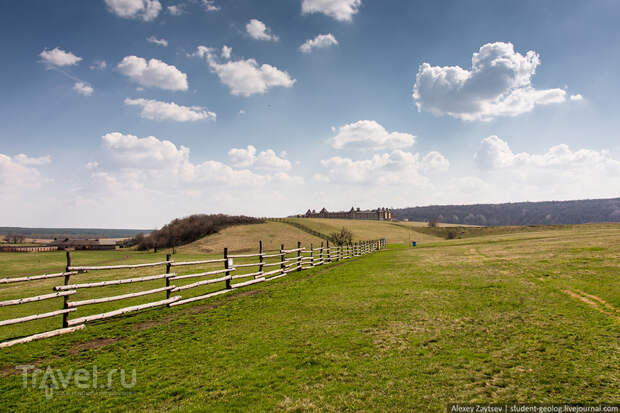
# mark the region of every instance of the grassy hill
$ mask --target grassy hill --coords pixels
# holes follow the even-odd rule
[[[289,221],[296,222],[321,233],[328,234],[339,231],[343,226],[352,232],[355,241],[382,238],[386,238],[388,243],[406,243],[410,240],[415,240],[421,242],[426,242],[436,241],[441,238],[431,234],[417,233],[415,229],[426,224],[421,223],[409,222],[396,223],[384,221],[358,220],[338,219],[305,218],[290,218]]]
[[[283,223],[275,222],[266,222],[261,224],[241,225],[233,226],[225,229],[216,234],[208,236],[179,248],[178,251],[186,253],[222,253],[224,247],[228,247],[230,251],[241,252],[258,251],[259,240],[263,240],[263,248],[266,250],[279,250],[281,245],[284,244],[286,248],[295,248],[299,240],[305,245],[312,243],[317,247],[324,240],[313,236],[292,226]]]
[[[430,239],[416,249],[394,244],[387,250],[329,266],[293,273],[272,283],[253,286],[195,304],[143,312],[94,324],[76,333],[8,348],[0,352],[0,404],[8,411],[66,410],[113,411],[241,411],[250,406],[257,411],[444,411],[447,402],[617,402],[620,371],[620,224],[547,227],[454,240]],[[87,389],[88,396],[70,380],[65,394],[54,393],[48,400],[41,388],[24,387],[19,366],[29,364],[43,370],[49,367],[63,370],[97,367],[102,377],[112,369],[136,370],[136,386],[125,390],[116,379],[110,388]],[[76,261],[115,262],[123,251],[76,252]],[[0,255],[1,271],[29,264],[25,257],[19,264],[10,264],[17,255]],[[155,254],[126,252],[126,262],[144,262]],[[201,256],[187,252],[178,257]]]

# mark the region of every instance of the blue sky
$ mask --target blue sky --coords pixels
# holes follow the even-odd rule
[[[7,1],[0,4],[0,41],[3,53],[3,75],[0,79],[0,196],[3,200],[1,225],[157,228],[174,217],[203,212],[241,213],[258,216],[282,216],[324,206],[330,210],[384,206],[399,207],[445,203],[469,203],[577,199],[620,195],[619,91],[620,43],[620,5],[614,1],[530,1],[510,2],[323,0],[256,1],[216,0]]]

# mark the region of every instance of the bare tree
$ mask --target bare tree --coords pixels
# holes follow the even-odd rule
[[[18,244],[19,243],[23,243],[25,239],[25,237],[24,235],[16,234],[10,234],[5,237],[5,238],[8,243]]]

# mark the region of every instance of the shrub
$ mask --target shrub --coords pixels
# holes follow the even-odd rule
[[[330,234],[330,238],[336,245],[340,246],[344,245],[349,244],[352,242],[353,236],[352,232],[344,227],[342,227],[342,229],[338,232],[337,232]]]

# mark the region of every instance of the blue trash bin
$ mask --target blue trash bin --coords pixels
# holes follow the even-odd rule
[[[416,241],[412,241],[412,247],[416,247]]]

